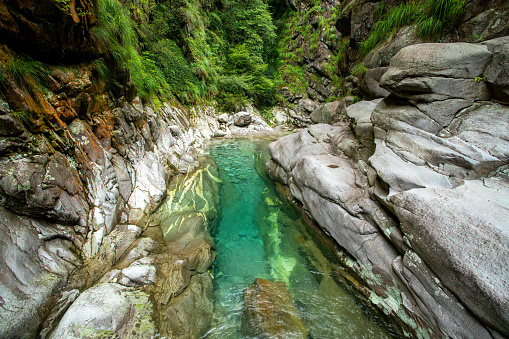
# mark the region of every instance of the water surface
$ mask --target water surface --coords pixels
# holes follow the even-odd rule
[[[347,284],[342,283],[337,273],[341,268],[336,256],[307,226],[293,206],[279,197],[275,186],[263,171],[263,165],[268,159],[267,148],[268,142],[240,141],[214,142],[209,151],[218,166],[221,181],[219,218],[212,232],[217,248],[217,255],[213,270],[215,307],[213,325],[204,338],[247,338],[242,329],[243,291],[253,283],[256,278],[263,278],[272,281],[284,281],[289,288],[304,325],[309,329],[311,338],[390,338],[397,335],[393,327]]]

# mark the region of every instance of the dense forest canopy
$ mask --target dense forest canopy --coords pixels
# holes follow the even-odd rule
[[[76,2],[69,0],[51,0],[76,22],[85,22],[86,30],[90,29],[90,40],[97,52],[93,57],[94,75],[105,81],[116,98],[125,95],[125,88],[133,88],[144,101],[160,102],[174,99],[186,105],[201,104],[217,105],[224,111],[237,111],[250,104],[261,110],[279,104],[285,104],[286,98],[277,94],[282,87],[299,98],[308,97],[317,101],[331,101],[352,93],[344,80],[348,75],[360,76],[366,69],[361,62],[362,58],[391,34],[404,26],[415,25],[418,37],[424,40],[437,39],[443,30],[458,22],[462,18],[466,5],[464,0],[373,1],[372,19],[366,35],[360,37],[358,32],[351,32],[348,15],[349,2],[306,0],[295,1],[267,0],[97,0],[87,9],[70,5]],[[22,58],[11,64],[5,72],[36,74],[39,68],[34,60]]]

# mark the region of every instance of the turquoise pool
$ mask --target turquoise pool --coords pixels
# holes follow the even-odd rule
[[[219,216],[212,232],[217,248],[217,256],[213,267],[215,307],[213,325],[204,338],[246,338],[246,334],[242,332],[243,292],[257,278],[285,282],[289,288],[300,317],[307,328],[311,338],[388,338],[399,337],[393,325],[375,311],[368,302],[358,295],[354,288],[338,275],[341,269],[338,259],[330,248],[310,230],[293,205],[280,198],[275,186],[265,174],[263,168],[268,158],[267,141],[238,140],[213,142],[209,150],[210,155],[217,165],[221,182]]]

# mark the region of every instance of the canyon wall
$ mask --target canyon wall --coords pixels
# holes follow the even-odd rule
[[[509,179],[508,174],[509,154],[509,108],[507,98],[508,36],[479,44],[455,43],[412,45],[402,49],[393,57],[379,84],[389,95],[382,99],[358,102],[336,114],[334,103],[322,105],[311,116],[334,116],[337,124],[312,124],[305,130],[282,138],[268,146],[272,158],[265,166],[270,177],[288,187],[288,194],[302,205],[304,211],[339,244],[344,263],[353,270],[368,289],[369,298],[386,313],[399,320],[407,332],[419,338],[499,338],[509,335],[508,296],[509,271],[506,264],[509,253]]]

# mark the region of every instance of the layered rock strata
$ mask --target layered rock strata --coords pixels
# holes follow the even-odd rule
[[[125,316],[134,314],[135,306],[151,296],[140,287],[155,286],[166,274],[177,280],[178,272],[188,272],[175,292],[166,296],[163,304],[171,303],[174,298],[196,300],[196,307],[185,306],[190,312],[198,309],[202,299],[211,294],[210,277],[193,275],[206,272],[214,258],[202,259],[202,254],[214,249],[210,239],[195,249],[201,254],[192,254],[193,246],[171,251],[164,260],[147,256],[156,249],[167,248],[169,240],[153,239],[158,245],[153,245],[143,233],[149,223],[149,216],[163,201],[167,194],[167,184],[171,176],[193,172],[199,165],[195,152],[222,127],[212,107],[186,109],[166,104],[159,106],[145,105],[137,98],[131,101],[108,94],[104,83],[95,77],[89,64],[71,68],[51,67],[46,75],[51,84],[44,94],[34,83],[23,84],[15,79],[5,78],[6,95],[0,97],[0,268],[0,338],[32,338],[43,328],[40,336],[67,337],[79,336],[79,331],[105,330],[121,333],[131,326],[138,327],[134,318],[121,324],[109,314],[117,303]],[[89,301],[96,309],[101,302],[100,293],[116,295],[115,305],[106,305],[91,322],[90,328],[84,328],[76,322],[87,322],[81,306],[72,306],[75,299]],[[226,127],[228,135],[245,134],[271,128],[254,112],[249,112],[253,122],[249,127]],[[165,331],[177,337],[176,327],[183,333],[194,324],[172,324]],[[16,54],[4,46],[0,47],[0,59],[16,58]],[[138,315],[142,318],[160,306],[157,302]],[[169,261],[177,266],[166,267],[159,261]],[[64,317],[68,309],[79,315]],[[64,323],[54,331],[61,318]],[[100,280],[109,285],[98,286]]]
[[[400,320],[417,338],[497,338],[509,335],[508,305],[509,271],[506,266],[509,255],[509,142],[508,136],[509,107],[502,104],[504,83],[487,79],[490,70],[504,58],[500,54],[507,44],[506,37],[480,44],[421,44],[404,48],[392,58],[390,66],[381,78],[380,85],[391,93],[388,97],[371,102],[360,102],[347,107],[341,121],[333,125],[318,124],[300,132],[280,139],[268,147],[272,158],[266,165],[266,170],[273,179],[287,186],[292,197],[302,203],[304,209],[342,248],[346,263],[371,291],[370,299],[388,314]],[[500,74],[506,71],[507,65],[496,67]]]

